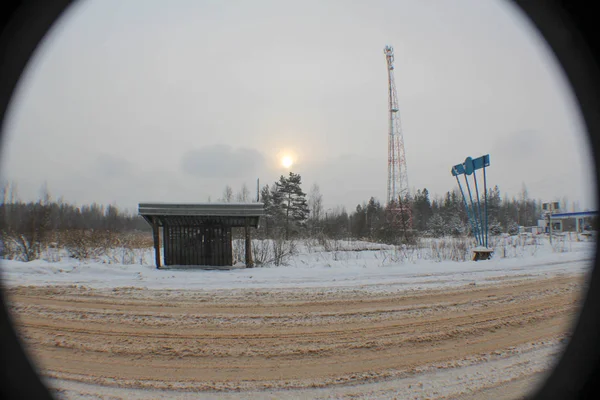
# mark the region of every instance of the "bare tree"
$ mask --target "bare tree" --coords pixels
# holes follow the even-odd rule
[[[529,197],[528,190],[524,182],[522,184],[522,188],[520,197],[520,201],[517,206],[519,210],[520,217],[521,218],[517,221],[519,225],[528,225],[530,217],[529,202]]]
[[[241,191],[239,191],[236,195],[236,201],[240,203],[245,203],[250,201],[250,193],[248,188],[245,182],[242,186]]]
[[[322,216],[323,210],[323,197],[320,191],[318,184],[314,183],[309,194],[308,203],[310,211],[310,218],[314,220],[320,220]]]
[[[308,204],[310,212],[309,215],[309,225],[311,232],[313,236],[317,233],[319,222],[321,220],[323,212],[323,197],[321,193],[318,184],[314,183],[312,187],[308,197]]]
[[[51,195],[50,194],[47,182],[44,182],[40,190],[40,198],[45,205],[49,205],[51,203],[52,199]]]
[[[45,241],[47,233],[47,229],[50,221],[50,208],[40,200],[36,203],[28,203],[26,212],[21,217],[17,229],[11,229],[5,238],[11,238],[18,249],[20,256],[23,261],[31,261],[39,258],[42,249],[42,245]]]
[[[226,185],[226,186],[223,193],[223,201],[227,203],[228,203],[232,202],[233,198],[233,192],[232,188],[228,185]]]
[[[250,192],[246,184],[244,183],[242,186],[241,192],[242,196],[242,202],[249,202],[250,200]]]
[[[16,182],[13,181],[9,183],[5,182],[3,186],[3,200],[4,204],[15,204],[18,200],[18,190]]]

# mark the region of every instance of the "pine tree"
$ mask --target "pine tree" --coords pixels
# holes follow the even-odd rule
[[[425,188],[422,191],[417,189],[413,202],[413,228],[419,231],[425,231],[427,228],[429,219],[432,217],[433,213],[432,209],[432,205],[429,198],[429,191]]]
[[[366,207],[362,207],[361,208],[361,204],[357,205],[355,213],[351,217],[353,222],[352,225],[352,233],[354,237],[359,239],[364,237],[368,234],[367,230],[366,213]]]
[[[301,175],[290,172],[287,178],[282,175],[279,181],[275,183],[275,191],[273,197],[273,202],[281,212],[285,223],[285,236],[286,240],[289,238],[290,230],[293,229],[293,225],[299,226],[303,226],[309,215],[309,210],[306,198],[306,194],[301,190]]]
[[[379,206],[379,204],[374,197],[371,197],[368,202],[365,213],[366,215],[366,226],[369,238],[372,238],[373,236],[374,229],[376,225]]]
[[[488,217],[488,221],[495,220],[499,221],[501,217],[501,207],[502,203],[500,195],[500,191],[497,185],[492,189],[488,189],[487,201]]]
[[[441,237],[447,232],[448,228],[444,220],[440,214],[434,214],[429,220],[427,224],[427,228],[430,233],[436,238]]]
[[[400,196],[398,198],[398,205],[401,211],[399,217],[400,215],[400,226],[401,240],[405,243],[412,239],[410,231],[411,227],[411,217],[408,213],[413,207],[414,201],[411,197],[409,193],[406,193],[404,197]],[[397,238],[392,238],[393,242]]]
[[[457,214],[451,217],[446,225],[447,233],[455,237],[459,237],[464,235],[468,232],[468,228]]]
[[[273,213],[274,213],[272,196],[271,191],[267,183],[260,191],[260,200],[263,204],[264,209],[265,211],[264,222],[262,225],[264,226],[265,236],[269,237],[269,232],[271,228],[273,223],[274,217]]]

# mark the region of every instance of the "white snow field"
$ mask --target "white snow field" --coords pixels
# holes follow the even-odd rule
[[[541,383],[569,339],[572,322],[586,288],[585,279],[593,266],[595,243],[573,235],[556,236],[551,244],[546,236],[499,237],[493,240],[495,252],[490,261],[468,261],[473,242],[463,239],[423,239],[418,247],[403,248],[356,241],[332,241],[326,244],[300,240],[284,264],[246,268],[238,263],[230,271],[167,267],[157,271],[152,249],[136,250],[133,258],[125,249],[115,249],[97,260],[81,261],[69,258],[65,252],[46,252],[41,260],[29,262],[1,260],[1,276],[16,323],[44,379],[58,399],[105,399],[208,398],[212,399],[315,398],[389,399],[400,398],[460,399],[517,398]]]
[[[505,241],[496,247],[496,251],[491,260],[481,261],[435,261],[442,257],[430,246],[420,250],[403,250],[384,245],[362,242],[336,242],[337,250],[325,251],[300,244],[296,253],[288,259],[287,265],[275,266],[271,265],[249,269],[238,265],[230,270],[209,270],[169,267],[159,270],[153,265],[153,249],[147,249],[141,257],[145,264],[128,264],[108,263],[102,260],[82,262],[65,257],[55,263],[42,260],[27,262],[8,260],[1,261],[2,283],[9,286],[22,285],[80,285],[92,288],[108,288],[129,287],[153,289],[219,289],[318,288],[338,288],[351,287],[375,291],[379,290],[418,289],[465,285],[473,282],[477,284],[493,283],[498,279],[554,275],[586,272],[591,268],[595,250],[595,242],[563,239],[551,246],[547,238]]]

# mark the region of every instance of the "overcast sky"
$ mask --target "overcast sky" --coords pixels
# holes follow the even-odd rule
[[[451,166],[472,157],[490,153],[489,184],[499,186],[502,194],[517,195],[525,182],[531,197],[546,200],[568,198],[586,208],[595,208],[591,155],[581,118],[569,86],[552,53],[524,16],[508,2],[471,0],[269,1],[204,1],[91,0],[79,2],[66,13],[38,49],[20,83],[8,117],[2,151],[2,178],[17,181],[21,198],[34,198],[45,181],[53,195],[78,204],[94,202],[114,203],[134,210],[143,201],[194,202],[217,201],[227,183],[237,192],[244,182],[254,193],[257,181],[270,184],[288,171],[280,165],[281,155],[291,153],[295,163],[290,170],[301,174],[306,192],[314,182],[320,185],[326,207],[344,205],[349,211],[373,195],[385,202],[387,165],[387,74],[383,46],[394,46],[396,65],[395,72],[411,189],[424,188],[439,196],[457,186],[450,173]]]

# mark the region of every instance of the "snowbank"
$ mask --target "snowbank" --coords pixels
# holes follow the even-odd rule
[[[485,284],[508,278],[518,279],[536,276],[550,276],[558,274],[585,273],[592,269],[595,243],[578,242],[570,244],[569,252],[557,252],[549,246],[538,246],[534,252],[525,252],[520,256],[505,258],[497,254],[490,260],[460,262],[427,260],[415,258],[394,263],[393,250],[376,250],[321,252],[302,252],[292,257],[288,266],[225,270],[156,269],[153,265],[133,265],[94,263],[83,263],[69,259],[53,262],[39,260],[26,263],[17,261],[2,260],[0,269],[3,284],[8,286],[23,285],[80,285],[92,288],[132,287],[150,289],[194,289],[209,290],[226,289],[315,288],[350,288],[374,291],[411,290],[472,284]]]

